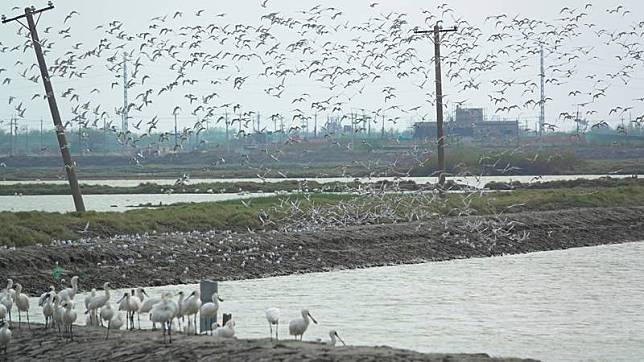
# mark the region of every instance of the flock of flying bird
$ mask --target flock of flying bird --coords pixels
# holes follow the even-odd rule
[[[503,14],[486,17],[482,27],[474,26],[446,4],[439,5],[433,10],[422,10],[423,23],[417,25],[409,14],[382,10],[379,3],[371,3],[369,20],[354,24],[342,9],[318,5],[292,14],[267,10],[254,25],[226,21],[228,14],[199,10],[190,15],[181,11],[152,18],[144,29],[137,31],[127,30],[134,26],[116,19],[95,28],[97,43],[80,43],[72,29],[80,14],[74,10],[65,17],[61,29],[46,26],[42,43],[46,55],[58,53],[59,43],[71,43],[64,55],[56,57],[49,69],[54,82],[79,84],[59,91],[59,101],[67,107],[65,128],[110,130],[130,151],[135,162],[144,160],[139,145],[172,143],[173,131],[163,131],[159,122],[171,115],[193,120],[191,127],[182,127],[175,148],[181,148],[185,141],[213,126],[234,129],[237,139],[267,131],[268,126],[256,125],[258,106],[241,103],[263,87],[265,95],[286,110],[263,118],[288,125],[272,130],[285,133],[286,143],[299,142],[298,133],[318,114],[357,124],[386,122],[392,126],[408,117],[425,120],[430,118],[435,97],[431,90],[433,67],[428,65],[432,55],[422,50],[429,40],[413,31],[438,22],[457,25],[459,31],[443,36],[445,81],[452,90],[445,97],[445,107],[466,104],[470,93],[493,87],[487,96],[499,115],[520,111],[535,112],[538,106],[554,101],[552,97],[538,98],[538,71],[533,71],[540,47],[544,47],[548,64],[544,72],[546,86],[568,88],[572,111],[560,113],[558,119],[585,123],[584,119],[598,115],[611,88],[630,85],[642,64],[640,40],[644,33],[644,22],[633,22],[631,12],[622,6],[599,13],[619,23],[623,29],[602,28],[589,20],[596,6],[590,3],[579,9],[563,7],[553,23]],[[0,56],[17,71],[0,69],[7,90],[14,89],[19,78],[30,83],[39,83],[38,66],[18,56],[32,48],[31,39],[14,45],[0,44]],[[42,102],[44,96],[39,92],[23,98],[10,94],[9,105],[19,117],[25,117],[33,102]],[[416,88],[425,93],[425,103],[408,105],[399,98]],[[604,74],[596,74],[584,69],[592,62],[610,62],[614,70]],[[114,89],[120,91],[124,86],[133,97],[126,105],[114,106]],[[621,117],[635,110],[635,105],[612,106],[606,116]],[[127,116],[132,129],[121,129],[115,120]],[[321,127],[329,143],[336,142],[337,135]],[[105,89],[98,80],[106,76],[113,79]],[[587,84],[581,89],[569,89],[575,81]],[[601,119],[590,127],[601,128],[608,125]],[[555,131],[559,126],[551,120],[545,128]],[[29,34],[20,26],[17,35],[24,37]],[[644,114],[632,120],[638,123],[644,119]],[[607,50],[616,55],[605,60]],[[356,133],[366,132],[365,127],[357,127]],[[585,117],[575,114],[578,108]],[[262,9],[271,6],[264,1]]]
[[[217,320],[220,303],[224,300],[215,292],[208,302],[202,303],[200,292],[196,290],[186,296],[182,290],[175,295],[166,291],[158,297],[150,297],[142,287],[125,293],[121,298],[113,302],[109,282],[104,282],[102,292],[94,289],[84,297],[84,314],[86,318],[86,325],[92,327],[105,327],[106,331],[105,339],[109,339],[110,331],[119,330],[125,325],[126,330],[135,330],[135,314],[138,320],[138,329],[141,329],[141,315],[147,315],[154,331],[157,324],[162,327],[164,344],[172,342],[172,332],[173,326],[180,329],[186,319],[188,324],[182,327],[185,334],[197,334],[197,318],[203,319],[207,322]],[[75,310],[75,297],[80,294],[78,275],[71,278],[71,286],[57,292],[53,286],[39,297],[38,305],[41,309],[45,322],[45,329],[57,329],[59,336],[73,340],[74,336],[73,325],[80,323],[80,317]],[[24,293],[21,285],[8,279],[6,287],[0,291],[0,348],[6,352],[13,333],[10,328],[14,308],[18,315],[18,331],[21,327],[23,312],[27,319],[27,327],[32,328],[29,321],[30,297]],[[291,319],[288,325],[289,334],[297,340],[301,341],[311,322],[318,323],[307,309],[302,309],[301,318]],[[231,317],[222,327],[217,323],[212,323],[207,330],[200,330],[201,334],[206,333],[223,338],[235,338],[235,322]],[[275,339],[279,340],[280,309],[272,307],[265,310],[265,317],[269,327],[271,341],[273,337],[273,328],[275,325]],[[329,346],[335,346],[338,340],[345,344],[336,331],[331,329]],[[124,319],[122,312],[126,314]]]

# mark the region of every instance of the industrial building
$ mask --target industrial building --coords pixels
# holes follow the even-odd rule
[[[498,140],[505,141],[509,141],[516,140],[519,135],[519,125],[518,121],[486,121],[484,117],[484,113],[482,108],[462,108],[458,107],[455,111],[452,119],[444,124],[444,132],[446,137],[452,137],[471,138],[480,141]],[[436,138],[437,130],[436,122],[418,122],[414,124],[414,138],[419,139]]]

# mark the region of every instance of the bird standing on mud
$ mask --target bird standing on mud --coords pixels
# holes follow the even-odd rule
[[[267,309],[265,314],[268,322],[269,323],[270,335],[271,341],[273,337],[272,325],[276,326],[275,336],[276,340],[279,340],[279,332],[278,334],[279,326],[280,311],[278,308],[272,307]]]
[[[1,321],[0,324],[0,347],[2,348],[5,355],[5,357],[7,353],[7,349],[12,337],[12,333],[10,329],[9,330],[8,325],[5,321]]]
[[[299,335],[300,342],[303,338],[303,334],[307,331],[311,319],[316,325],[318,323],[306,308],[301,311],[302,318],[294,319],[289,322],[289,334],[293,336],[297,340]]]

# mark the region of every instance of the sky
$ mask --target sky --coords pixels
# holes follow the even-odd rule
[[[299,10],[312,8],[318,1],[288,1],[268,0],[264,9],[258,0],[228,1],[100,1],[60,0],[54,2],[56,9],[43,14],[39,27],[41,38],[48,37],[43,32],[45,28],[62,29],[71,26],[71,38],[62,40],[58,34],[50,34],[54,45],[46,60],[50,66],[74,44],[82,43],[80,50],[95,46],[105,35],[95,26],[119,19],[130,34],[146,31],[152,17],[184,12],[184,16],[175,22],[176,26],[199,24],[221,21],[215,14],[226,13],[224,22],[235,24],[259,24],[261,15],[274,11],[298,17]],[[552,22],[561,17],[560,10],[565,7],[581,9],[588,3],[594,4],[589,18],[601,28],[609,30],[628,30],[630,25],[643,20],[639,14],[644,14],[644,3],[637,1],[553,1],[456,0],[448,2],[455,19],[463,18],[473,25],[485,29],[479,53],[495,53],[504,49],[504,43],[486,41],[487,36],[496,32],[486,17],[502,14]],[[426,82],[423,89],[413,85],[421,81],[414,77],[400,78],[394,70],[383,76],[379,84],[368,84],[363,92],[353,95],[352,90],[336,88],[332,91],[351,99],[343,111],[369,112],[384,107],[380,88],[390,85],[396,88],[396,100],[402,109],[412,109],[417,105],[422,105],[421,109],[411,112],[388,111],[386,118],[400,117],[387,126],[407,128],[413,120],[434,120],[434,107],[426,101],[433,95],[433,78]],[[591,88],[594,82],[585,75],[615,73],[621,68],[615,57],[614,44],[601,44],[593,34],[593,29],[584,29],[585,34],[575,40],[578,45],[592,47],[595,58],[589,61],[575,61],[575,75],[557,86],[546,85],[546,95],[553,100],[546,105],[546,121],[563,129],[573,129],[576,123],[558,117],[562,113],[574,113],[580,101],[568,95],[571,91]],[[527,66],[515,72],[503,67],[476,77],[480,88],[463,91],[455,84],[459,79],[445,79],[448,70],[444,69],[444,91],[449,111],[459,102],[464,106],[484,108],[487,118],[519,120],[532,128],[538,118],[539,108],[525,107],[509,112],[495,112],[498,108],[489,96],[497,89],[490,83],[494,78],[538,82],[539,58],[537,54],[523,61]],[[220,103],[240,103],[243,110],[252,109],[264,115],[279,113],[292,114],[295,107],[291,101],[304,91],[314,99],[326,97],[329,93],[320,84],[301,78],[289,80],[285,95],[279,100],[264,91],[273,84],[256,75],[263,70],[256,64],[239,64],[241,72],[249,75],[242,89],[217,88]],[[16,102],[23,101],[27,109],[20,121],[22,127],[38,128],[40,118],[51,121],[44,99],[30,99],[42,91],[42,84],[20,79],[20,73],[36,60],[32,49],[16,52],[0,52],[0,68],[8,69],[0,75],[0,81],[11,76],[12,84],[0,85],[0,92],[0,129],[7,129],[6,119],[16,113]],[[118,80],[98,61],[82,80],[53,77],[53,83],[64,119],[72,118],[73,103],[61,98],[61,93],[70,88],[82,96],[109,113],[115,124],[121,124],[114,110],[123,104],[123,89],[119,86],[111,88],[110,83]],[[607,95],[592,105],[594,113],[582,115],[592,123],[606,120],[613,125],[644,114],[643,103],[633,99],[644,97],[644,87],[639,84],[638,69],[634,70],[628,83],[612,81]],[[343,12],[341,18],[355,25],[391,11],[408,14],[407,23],[425,28],[423,9],[430,9],[435,13],[442,2],[404,0],[379,2],[372,8],[373,1],[352,0],[348,1],[325,1],[322,5],[338,8]],[[181,104],[179,128],[192,126],[199,117],[189,113],[184,93],[193,93],[200,97],[214,90],[203,81],[196,87],[157,99],[143,111],[131,115],[130,124],[156,117],[160,118],[159,129],[168,130],[173,126],[172,109]],[[156,90],[176,77],[162,60],[142,66],[146,74],[152,75],[148,85]],[[25,42],[24,36],[16,34],[19,24],[4,24],[0,42],[11,47]],[[24,10],[12,10],[14,6],[25,7],[26,1],[4,0],[0,12],[8,16],[19,14]],[[432,44],[428,38],[425,49],[418,49],[418,57],[428,67],[432,66]],[[606,10],[615,8],[620,4],[631,13],[610,17]],[[349,44],[353,34],[347,33],[332,41]],[[511,102],[521,104],[529,98],[518,93]],[[281,32],[284,42],[298,38],[296,34]],[[64,24],[64,18],[73,10],[81,13]],[[634,107],[627,112],[610,112],[617,104],[623,108]],[[145,87],[129,90],[131,98],[143,91]],[[46,0],[27,3],[39,7],[46,6]],[[546,63],[561,63],[552,54]],[[200,18],[194,15],[199,9],[206,9]],[[12,104],[6,104],[9,97],[17,97]],[[214,77],[211,72],[196,77]],[[547,70],[547,77],[557,77]],[[89,93],[95,88],[101,93]],[[312,57],[302,56],[310,62]],[[24,63],[16,65],[18,59]]]

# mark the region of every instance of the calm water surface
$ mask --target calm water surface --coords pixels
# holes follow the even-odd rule
[[[335,328],[350,345],[386,345],[429,352],[485,352],[495,356],[531,357],[551,361],[639,361],[644,357],[644,242],[636,243],[491,258],[309,274],[221,283],[219,287],[223,302],[219,312],[233,313],[237,323],[237,335],[241,338],[268,338],[268,327],[263,315],[264,308],[271,306],[281,307],[282,313],[281,336],[287,336],[287,320],[298,317],[300,308],[308,308],[321,324],[311,326],[305,339],[328,339],[327,332]],[[194,290],[196,285],[173,287],[147,288],[150,295],[158,295],[163,291]],[[77,311],[82,309],[83,296],[76,296]],[[34,304],[31,311],[40,315],[40,309]],[[112,294],[122,296],[122,290]]]
[[[491,181],[502,182],[507,182],[518,181],[523,182],[544,181],[587,179],[595,179],[608,176],[606,175],[545,175],[538,179],[533,176],[492,176],[470,177],[447,177],[449,179],[475,187],[480,187]],[[265,179],[253,178],[196,178],[190,179],[190,183],[239,182],[276,182],[306,180],[315,181],[319,183],[344,182],[350,182],[357,179],[363,182],[375,182],[383,180],[394,180],[394,177],[355,178],[347,177],[336,177],[332,178],[269,178]],[[81,177],[79,183],[90,185],[104,185],[116,187],[134,187],[144,182],[162,185],[173,185],[177,179],[106,179],[86,180]],[[45,183],[46,184],[65,184],[68,182],[64,179],[59,180],[0,181],[0,185]],[[419,183],[437,183],[438,177],[404,177],[398,179],[409,180]],[[629,175],[610,175],[610,177],[617,178],[632,177]]]
[[[272,193],[252,193],[238,194],[233,193],[229,194],[126,194],[104,195],[84,195],[83,199],[87,210],[98,211],[108,211],[121,212],[134,209],[139,205],[149,204],[156,205],[162,204],[167,205],[179,203],[202,202],[214,202],[272,196]],[[67,195],[25,195],[23,196],[0,196],[0,211],[10,211],[14,212],[29,211],[62,212],[74,212],[75,208],[72,197]]]

